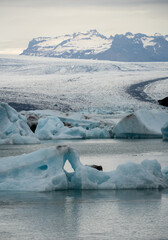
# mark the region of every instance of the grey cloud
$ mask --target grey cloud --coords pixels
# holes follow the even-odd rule
[[[132,6],[151,5],[168,5],[168,0],[23,0],[0,0],[0,6],[13,7],[29,7],[34,8],[39,7],[37,8],[48,7],[67,7],[74,6],[78,7],[89,6],[115,6],[117,7],[122,6],[124,7],[132,5]]]

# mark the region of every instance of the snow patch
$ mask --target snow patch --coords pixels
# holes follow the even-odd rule
[[[60,36],[53,38],[46,38],[42,39],[37,37],[37,41],[43,41],[37,44],[38,50],[44,53],[48,53],[49,49],[57,55],[63,54],[65,52],[72,53],[70,52],[76,53],[79,51],[83,51],[87,50],[86,54],[92,52],[92,54],[97,54],[101,52],[103,52],[110,48],[110,47],[112,43],[112,39],[109,39],[100,34],[95,30],[92,30],[85,33],[77,33],[72,35],[68,35]]]
[[[128,32],[124,35],[129,39],[131,39],[135,37],[134,34],[130,33],[132,32]]]
[[[149,46],[155,46],[156,44],[155,40],[154,42],[154,37],[144,37],[140,40],[142,40],[143,46],[145,48]]]

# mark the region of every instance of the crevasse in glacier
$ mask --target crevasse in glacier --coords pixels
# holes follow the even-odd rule
[[[67,146],[57,146],[39,150],[29,154],[25,154],[14,157],[6,157],[0,159],[0,190],[37,191],[50,191],[72,189],[138,189],[161,188],[168,188],[168,172],[161,169],[160,164],[155,160],[144,160],[141,164],[129,163],[118,166],[116,170],[109,172],[101,172],[88,166],[84,166],[80,161],[78,153],[74,149]],[[64,168],[66,161],[69,161],[74,171],[72,172],[67,172]]]

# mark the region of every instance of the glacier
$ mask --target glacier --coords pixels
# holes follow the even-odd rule
[[[0,88],[0,100],[8,103],[19,111],[25,109],[41,109],[41,114],[39,110],[25,112],[25,116],[29,125],[34,124],[40,120],[34,135],[30,130],[29,134],[33,137],[33,141],[44,140],[75,138],[85,139],[90,138],[105,138],[118,137],[116,132],[119,127],[118,121],[129,114],[136,114],[136,110],[141,109],[146,109],[146,113],[137,120],[139,124],[147,127],[147,135],[139,128],[137,132],[132,132],[143,137],[162,137],[161,129],[166,121],[158,118],[154,114],[150,117],[152,120],[151,125],[146,122],[145,114],[150,115],[152,109],[156,109],[161,112],[165,112],[164,119],[167,115],[167,109],[157,104],[157,100],[167,95],[167,81],[168,63],[123,63],[115,62],[90,60],[54,59],[32,57],[26,56],[0,57],[0,71],[1,75]],[[128,95],[127,89],[136,84],[138,92],[138,83],[149,83],[138,93],[143,97],[145,92],[147,96],[144,101],[131,94]],[[9,139],[12,135],[4,137],[1,132],[0,143],[16,143]],[[34,122],[30,121],[31,114],[35,114]],[[45,109],[53,109],[51,113]],[[26,136],[27,143],[31,143]],[[61,125],[57,126],[57,120]],[[153,100],[148,101],[147,97]],[[19,115],[24,115],[21,111]],[[37,119],[35,115],[37,112]]]
[[[131,95],[128,95],[127,88],[132,85],[158,78],[168,77],[168,63],[126,63],[95,60],[83,60],[48,58],[40,57],[20,56],[6,57],[2,56],[0,59],[0,72],[1,76],[0,87],[0,101],[8,103],[18,111],[24,110],[47,109],[57,110],[62,112],[66,112],[70,111],[79,112],[83,111],[98,114],[102,113],[108,117],[120,113],[128,112],[142,108],[153,109],[153,108],[162,109],[157,103],[157,100],[162,98],[167,95],[167,79],[146,85],[145,90],[151,97],[155,103],[147,101],[143,102]]]
[[[161,129],[163,126],[168,120],[168,113],[164,111],[152,110],[151,111],[144,109],[140,109],[126,116],[122,119],[119,122],[114,128],[113,131],[113,136],[116,138],[162,138],[162,134]]]
[[[161,167],[158,161],[154,160],[145,160],[139,164],[129,162],[118,166],[115,171],[107,172],[101,172],[88,166],[83,165],[80,161],[79,156],[76,150],[64,145],[62,146],[56,146],[36,151],[31,153],[13,157],[8,157],[0,158],[1,167],[0,170],[0,190],[19,191],[35,191],[39,192],[50,191],[74,189],[82,190],[87,189],[157,189],[168,188],[168,173],[166,169],[161,170]],[[72,167],[73,171],[68,173],[64,168],[66,161],[68,161]]]
[[[34,144],[39,143],[39,141],[30,129],[28,125],[27,126],[27,121],[25,117],[20,114],[14,109],[7,104],[5,103],[0,103],[0,144]]]

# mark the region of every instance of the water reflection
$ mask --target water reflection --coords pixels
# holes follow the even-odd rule
[[[103,200],[104,201],[125,201],[148,200],[153,199],[151,200],[156,200],[161,199],[162,195],[167,195],[168,193],[168,189],[156,190],[150,189],[147,189],[143,190],[82,190],[68,190],[49,192],[27,192],[0,191],[0,201],[5,202],[3,203],[12,202],[17,204],[28,203],[49,203],[56,204],[60,202],[62,204],[66,202],[67,203],[78,203],[78,202],[94,200],[94,202]]]
[[[168,221],[168,190],[121,190],[111,191],[105,190],[93,191],[63,191],[43,193],[27,192],[12,192],[0,191],[0,239],[17,240],[28,240],[32,239],[41,240],[70,239],[115,239],[144,240],[167,239],[168,233],[167,223]],[[166,144],[160,140],[140,141],[119,141],[113,140],[97,140],[75,141],[64,142],[76,148],[80,154],[80,158],[83,164],[93,164],[102,165],[105,171],[113,170],[120,164],[130,161],[137,162],[149,157],[156,158],[162,165],[162,167],[167,166],[167,157],[168,149]],[[34,151],[38,149],[57,144],[54,142],[37,145],[13,146],[0,146],[0,157],[4,156],[17,155]]]
[[[168,190],[164,190],[160,191],[156,190],[128,190],[106,191],[96,191],[63,191],[44,193],[20,192],[0,192],[0,235],[8,239],[15,239],[19,240],[24,239],[87,239],[121,239],[120,237],[128,236],[128,239],[133,239],[131,236],[137,239],[143,239],[143,238],[138,238],[139,230],[144,239],[154,239],[156,238],[151,238],[157,224],[157,229],[163,229],[168,219],[168,211],[166,207],[163,212],[162,209],[163,205],[168,203]],[[167,229],[165,226],[165,232],[156,233],[156,237],[164,237]],[[156,223],[152,220],[157,219]]]

